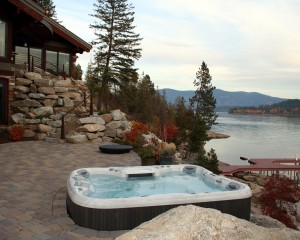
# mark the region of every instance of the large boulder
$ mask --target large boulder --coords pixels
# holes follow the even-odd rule
[[[49,106],[45,106],[43,107],[37,108],[33,110],[33,113],[37,116],[52,115],[53,113],[53,107]]]
[[[103,131],[105,128],[105,126],[97,124],[84,124],[86,125],[81,126],[76,129],[79,132],[91,132],[89,133]]]
[[[200,239],[223,240],[240,240],[242,239],[265,240],[300,239],[300,232],[287,228],[266,228],[258,226],[253,223],[235,217],[228,214],[222,214],[219,210],[198,207],[193,205],[186,206],[181,206],[170,210],[149,221],[142,224],[131,231],[124,234],[117,238],[117,240],[137,240],[141,239],[146,240],[181,240]]]
[[[55,91],[53,87],[39,87],[38,90],[38,92],[42,93],[46,95],[55,95]]]
[[[42,106],[38,101],[30,99],[26,99],[24,100],[18,100],[11,103],[11,106],[16,107],[40,107]]]
[[[12,88],[16,91],[23,93],[28,93],[29,92],[29,88],[25,86],[15,86]]]
[[[66,142],[76,144],[80,143],[84,143],[88,141],[87,137],[85,136],[87,135],[78,134],[76,135],[74,135],[66,138]]]
[[[114,121],[117,121],[124,120],[125,122],[126,118],[126,114],[122,112],[118,109],[111,111],[111,115],[112,115]]]
[[[104,125],[105,123],[104,119],[102,117],[98,116],[91,116],[89,117],[81,118],[78,120],[80,124],[95,124]]]
[[[26,72],[25,75],[27,79],[35,81],[36,80],[41,80],[42,78],[41,74],[32,72]]]
[[[31,84],[32,82],[33,81],[25,78],[16,78],[15,83],[17,86],[26,86]]]

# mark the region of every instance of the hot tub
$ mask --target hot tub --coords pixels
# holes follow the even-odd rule
[[[199,166],[191,165],[165,165],[163,166],[146,166],[124,167],[96,168],[87,168],[74,170],[70,175],[67,182],[67,209],[70,216],[77,225],[98,230],[104,230],[108,231],[117,230],[125,230],[132,229],[142,223],[172,208],[182,205],[192,204],[198,206],[217,209],[224,213],[230,214],[239,218],[250,220],[251,199],[252,193],[250,189],[247,185],[232,180],[215,174]]]

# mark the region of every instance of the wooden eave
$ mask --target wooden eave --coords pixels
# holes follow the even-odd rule
[[[79,53],[83,53],[84,51],[89,52],[92,48],[92,46],[77,36],[67,29],[45,14],[45,9],[41,7],[35,3],[31,0],[8,0],[10,3],[14,5],[21,10],[29,15],[36,20],[42,23],[53,33],[53,32],[65,39],[77,48],[77,52]]]

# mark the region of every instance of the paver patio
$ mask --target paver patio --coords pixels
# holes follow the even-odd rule
[[[39,239],[63,240],[64,239],[72,240],[81,239],[113,239],[125,232],[123,231],[103,232],[80,227],[74,223],[67,213],[65,204],[66,192],[66,183],[69,173],[75,169],[86,167],[100,167],[119,166],[140,165],[140,160],[136,153],[132,152],[124,154],[104,154],[99,151],[99,143],[75,144],[65,144],[48,143],[41,141],[25,141],[12,143],[0,144],[0,240]]]

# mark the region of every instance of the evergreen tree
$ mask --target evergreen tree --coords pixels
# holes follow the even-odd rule
[[[201,67],[196,74],[196,78],[194,81],[194,86],[198,87],[195,92],[195,94],[190,100],[190,105],[203,119],[205,123],[207,130],[210,130],[212,126],[216,124],[217,115],[215,112],[216,103],[216,99],[214,97],[213,92],[215,88],[211,83],[212,78],[211,77],[207,66],[204,61],[201,66]]]
[[[52,0],[32,0],[36,3],[48,11],[45,13],[50,17],[57,21],[58,20],[57,17],[55,6]]]
[[[92,5],[95,7],[94,14],[90,14],[98,20],[89,26],[95,30],[96,40],[92,41],[97,50],[95,54],[95,64],[98,66],[95,69],[99,78],[96,84],[100,86],[98,93],[98,101],[97,106],[99,110],[104,102],[106,109],[107,107],[107,99],[110,89],[114,83],[121,85],[121,83],[127,75],[134,75],[138,71],[134,67],[134,60],[140,59],[141,53],[141,48],[139,48],[141,39],[138,34],[134,33],[134,13],[132,4],[128,4],[126,0],[97,0],[97,4]]]
[[[144,122],[151,123],[154,115],[153,104],[154,97],[156,93],[154,86],[154,84],[151,80],[150,76],[148,75],[143,75],[137,85],[138,86],[137,91],[137,111],[140,115],[140,120]]]
[[[213,95],[213,91],[215,88],[211,83],[211,77],[207,66],[204,61],[196,74],[196,78],[194,81],[194,86],[198,87],[195,92],[195,94],[190,100],[190,107],[194,110],[195,114],[194,120],[191,125],[193,126],[189,135],[189,149],[190,153],[196,153],[195,164],[199,165],[212,171],[217,174],[221,173],[218,168],[218,159],[214,149],[211,149],[207,154],[204,147],[206,143],[209,139],[207,135],[206,131],[211,129],[212,125],[216,124],[217,115],[215,112],[216,100]]]

